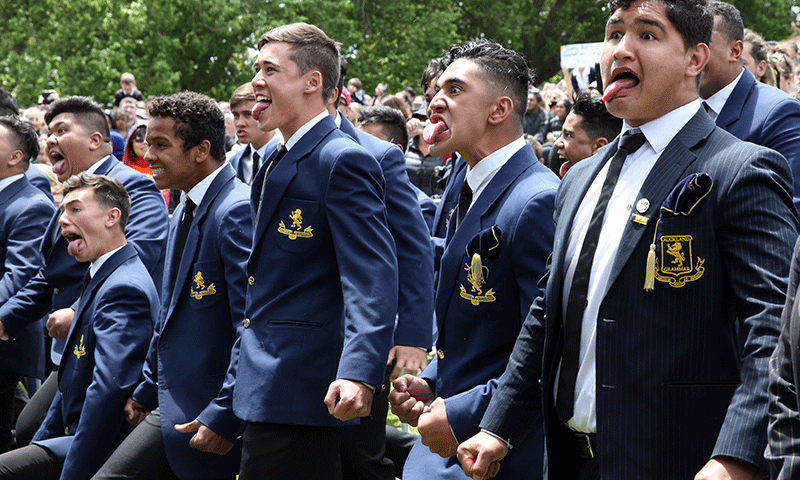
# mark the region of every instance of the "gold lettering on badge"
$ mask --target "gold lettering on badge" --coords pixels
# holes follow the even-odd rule
[[[697,257],[695,262],[692,252],[692,243],[693,237],[689,235],[660,236],[661,255],[655,264],[655,279],[668,284],[674,288],[680,288],[690,282],[700,279],[704,273],[704,259]]]
[[[206,289],[203,277],[202,272],[198,271],[194,278],[196,288],[190,288],[190,296],[194,299],[199,300],[208,295],[213,295],[218,292],[216,292],[215,283],[211,283]]]
[[[484,296],[482,287],[486,282],[486,277],[488,277],[488,267],[483,266],[481,256],[476,252],[472,257],[471,263],[466,265],[464,269],[467,273],[467,280],[471,285],[470,293],[468,293],[463,285],[460,285],[460,296],[469,301],[473,305],[477,306],[481,303],[492,302],[496,300],[493,289],[489,289]]]

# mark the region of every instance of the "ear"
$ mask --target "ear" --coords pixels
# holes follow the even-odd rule
[[[312,94],[317,92],[321,92],[323,85],[323,81],[321,72],[317,70],[312,70],[307,73],[307,80],[306,87],[304,93],[308,94]]]
[[[109,209],[105,223],[105,228],[109,229],[116,226],[119,222],[121,218],[121,211],[118,207],[113,207]]]
[[[513,114],[513,100],[507,96],[502,96],[497,99],[493,105],[493,108],[489,115],[488,121],[490,125],[498,125],[507,119],[511,115]]]
[[[767,66],[767,62],[765,60],[761,60],[756,66],[756,79],[759,80],[765,75]]]
[[[90,151],[94,151],[102,147],[104,143],[103,135],[99,132],[95,132],[90,135],[89,140],[89,145]]]
[[[735,62],[739,63],[744,49],[744,43],[740,40],[736,40],[730,44],[729,49],[729,59],[731,62]]]
[[[604,137],[599,137],[592,142],[592,153],[593,155],[597,153],[598,149],[608,144],[608,140]]]
[[[686,69],[686,75],[690,77],[697,77],[702,72],[709,60],[710,54],[708,46],[704,43],[699,43],[692,46],[687,50],[688,62]]]
[[[17,150],[13,152],[12,153],[7,165],[10,167],[15,167],[19,166],[22,161],[25,160],[23,152],[21,150]]]
[[[194,162],[198,164],[205,162],[206,159],[210,157],[210,152],[211,146],[210,141],[206,139],[199,144],[192,148],[193,154],[194,152],[193,158]]]

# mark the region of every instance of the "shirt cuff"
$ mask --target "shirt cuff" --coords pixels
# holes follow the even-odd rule
[[[511,444],[509,439],[505,439],[494,433],[490,431],[485,429],[481,429],[481,431],[490,435],[496,438],[506,444],[507,448],[510,450],[513,448]]]

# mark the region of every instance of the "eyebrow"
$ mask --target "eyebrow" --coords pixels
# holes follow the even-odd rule
[[[634,23],[638,23],[656,27],[664,33],[666,33],[665,29],[660,22],[653,20],[645,18],[638,18],[634,20]],[[606,28],[624,22],[620,17],[612,17],[607,23]]]
[[[62,202],[60,206],[59,207],[60,212],[62,213],[64,212],[66,207],[72,204],[77,203],[81,203],[79,199],[75,198],[72,199],[66,202]]]
[[[452,77],[454,78],[447,79],[443,82],[441,83],[437,82],[437,87],[441,89],[444,85],[452,84],[455,83],[465,85],[468,83],[466,81],[457,77]]]

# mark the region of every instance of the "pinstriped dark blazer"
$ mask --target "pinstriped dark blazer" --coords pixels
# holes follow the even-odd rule
[[[766,445],[768,357],[776,345],[792,249],[797,236],[798,217],[792,203],[792,178],[787,161],[776,152],[740,141],[717,127],[701,109],[667,146],[641,188],[639,198],[650,199],[647,225],[630,221],[624,233],[597,321],[597,393],[599,458],[602,478],[690,478],[713,456],[722,455],[742,459],[767,470],[763,454]],[[577,460],[568,444],[569,433],[556,417],[554,403],[555,378],[563,347],[562,300],[565,254],[574,215],[593,178],[617,148],[615,143],[573,168],[563,181],[557,196],[555,245],[541,289],[546,293],[534,302],[509,363],[480,427],[515,441],[538,416],[544,414],[549,479],[571,478]],[[711,192],[687,215],[657,221],[659,207],[680,180],[699,171],[708,173],[714,182]],[[649,247],[655,238],[657,264],[655,287],[650,293],[643,289]],[[671,263],[678,243],[685,254],[681,268]]]

